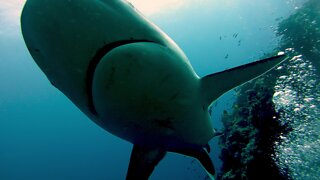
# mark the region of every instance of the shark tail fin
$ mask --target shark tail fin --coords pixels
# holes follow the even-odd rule
[[[152,173],[155,167],[164,157],[166,153],[166,151],[159,149],[153,148],[149,148],[137,145],[134,145],[131,155],[129,166],[127,174],[126,180],[134,180],[138,179],[143,180],[147,180]]]
[[[208,153],[204,148],[199,147],[197,148],[188,148],[175,150],[171,151],[177,153],[192,157],[198,160],[204,168],[206,171],[208,176],[212,179],[214,179],[215,172],[215,168],[211,159]]]
[[[283,55],[279,55],[265,59],[256,61],[251,63],[240,66],[220,72],[205,76],[205,77],[201,78],[201,85],[203,97],[203,104],[208,106],[215,100],[228,91],[246,82],[256,78],[265,73],[277,65],[290,58],[284,54]]]

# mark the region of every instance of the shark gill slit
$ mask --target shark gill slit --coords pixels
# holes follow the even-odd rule
[[[90,111],[93,115],[98,116],[98,114],[94,106],[93,99],[92,88],[93,82],[93,78],[95,70],[97,66],[103,57],[109,52],[117,47],[129,44],[143,42],[147,42],[161,44],[156,42],[148,40],[119,40],[121,41],[117,41],[107,44],[98,50],[90,62],[88,66],[86,80],[86,92],[88,96],[88,106]]]

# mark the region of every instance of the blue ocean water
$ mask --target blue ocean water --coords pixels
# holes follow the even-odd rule
[[[65,179],[125,179],[131,151],[132,145],[110,134],[93,123],[60,92],[52,86],[32,59],[24,43],[20,30],[18,14],[21,12],[23,3],[7,2],[0,0],[0,7],[0,175],[0,180],[10,180],[31,179],[35,180],[46,179],[50,180]],[[304,0],[262,0],[258,2],[246,0],[218,0],[214,1],[203,0],[192,2],[187,6],[147,16],[171,37],[185,52],[198,75],[203,76],[257,60],[266,54],[272,53],[278,45],[280,39],[276,34],[279,19],[285,19],[302,7]],[[298,117],[307,120],[306,116],[317,121],[310,122],[304,132],[296,131],[284,138],[287,143],[280,144],[276,160],[280,167],[286,163],[290,165],[292,174],[289,175],[295,179],[317,179],[317,162],[311,162],[305,165],[299,161],[308,162],[313,156],[317,156],[317,151],[312,150],[320,146],[319,135],[314,127],[319,127],[319,104],[303,114],[290,114],[292,119]],[[198,162],[188,157],[170,153],[166,157],[157,167],[150,179],[183,179],[187,180],[204,179],[205,172]],[[299,96],[292,94],[294,90],[290,89],[290,80],[283,81],[278,80],[278,94],[282,93],[291,100],[286,103],[285,107],[288,112],[298,112],[296,104],[313,106],[304,102],[320,98],[312,90],[312,97]],[[214,107],[212,115],[213,126],[218,129],[222,129],[221,118],[223,110],[231,111],[232,105],[235,100],[234,90],[220,98]],[[217,137],[210,142],[213,151],[210,155],[217,167],[221,166]],[[301,92],[305,90],[305,84],[294,73],[297,65],[293,64],[291,77],[301,83],[299,87]],[[313,66],[311,61],[299,69],[310,73],[309,65]],[[296,155],[306,153],[305,145],[312,156],[302,158]],[[319,86],[317,81],[310,84],[309,90]],[[284,103],[275,97],[275,101],[281,107]],[[305,135],[305,131],[311,132],[309,140]],[[314,73],[309,76],[316,80],[318,76]],[[302,126],[301,121],[294,121],[297,126]],[[298,149],[293,149],[297,144],[302,146]],[[304,144],[312,139],[313,144]],[[302,168],[305,176],[299,174]],[[10,14],[13,8],[15,13]],[[285,88],[289,91],[280,91]]]

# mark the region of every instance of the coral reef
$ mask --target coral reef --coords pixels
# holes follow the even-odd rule
[[[252,82],[245,84],[238,92],[238,98],[234,106],[233,113],[229,114],[225,111],[222,118],[223,123],[225,127],[224,134],[220,139],[220,143],[222,147],[221,158],[223,162],[222,171],[223,173],[218,176],[219,179],[260,179],[264,178],[281,179],[287,179],[286,174],[281,174],[272,159],[274,152],[273,146],[275,141],[278,141],[280,134],[286,133],[288,129],[286,125],[282,124],[277,121],[279,114],[275,111],[272,98],[274,92],[273,88],[274,80],[273,74],[269,75]]]
[[[222,150],[220,158],[223,162],[220,174],[218,174],[218,179],[290,179],[287,173],[288,169],[279,169],[273,160],[275,155],[275,142],[281,142],[280,136],[284,136],[292,130],[289,123],[279,122],[279,114],[281,114],[281,110],[277,112],[272,100],[275,91],[274,89],[275,83],[279,76],[284,74],[288,73],[285,68],[280,71],[274,70],[270,73],[241,87],[237,92],[237,99],[234,105],[233,111],[229,113],[225,111],[222,118],[224,126],[224,135],[220,137],[220,143]],[[319,74],[320,70],[320,4],[320,0],[310,0],[293,14],[279,23],[277,36],[281,37],[278,49],[283,50],[289,48],[295,49],[293,55],[298,55],[302,54],[314,64]]]

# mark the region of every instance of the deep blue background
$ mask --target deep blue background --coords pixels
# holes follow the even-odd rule
[[[0,180],[30,179],[36,180],[65,179],[124,179],[126,172],[131,151],[132,145],[106,132],[92,122],[69,101],[63,94],[53,87],[33,61],[24,44],[19,27],[10,25],[2,19],[0,29]],[[269,53],[276,47],[278,40],[275,36],[274,29],[277,24],[276,18],[287,17],[299,3],[292,2],[287,4],[285,0],[262,0],[258,2],[247,0],[238,1],[232,0],[216,0],[203,5],[190,6],[158,14],[150,15],[150,19],[172,37],[185,52],[198,75],[202,76],[256,60],[265,53]],[[199,179],[204,177],[204,172],[197,162],[193,162],[191,158],[169,153],[159,165],[154,172],[151,179]],[[219,120],[222,110],[228,107],[232,101],[232,93],[221,98],[213,114],[214,126],[219,128]],[[5,9],[1,9],[0,18],[4,16]],[[212,153],[212,157],[217,164],[216,154]],[[13,18],[17,25],[19,18]],[[237,38],[232,37],[234,33],[238,33]],[[241,39],[241,46],[237,45]],[[224,57],[228,54],[228,58]]]

